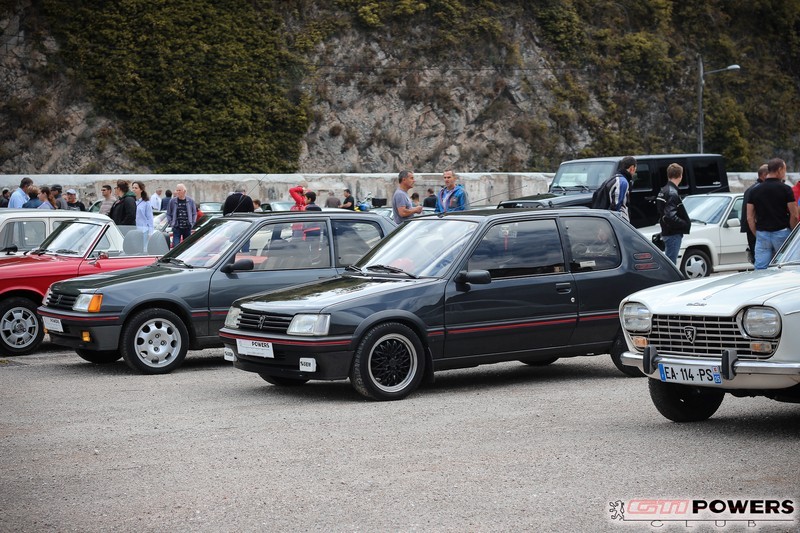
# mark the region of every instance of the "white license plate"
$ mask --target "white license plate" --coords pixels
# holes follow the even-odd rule
[[[273,346],[271,342],[237,339],[237,348],[240,354],[268,358],[274,358]]]
[[[659,363],[658,366],[661,381],[678,383],[702,385],[718,385],[722,384],[722,379],[719,366],[701,366]]]
[[[60,319],[44,316],[43,318],[42,316],[44,327],[48,330],[56,332],[64,332],[63,327]]]
[[[223,352],[224,360],[227,361],[233,362],[236,360],[235,353],[232,349],[225,347]]]
[[[317,366],[315,358],[299,358],[299,370],[306,372],[316,372]]]

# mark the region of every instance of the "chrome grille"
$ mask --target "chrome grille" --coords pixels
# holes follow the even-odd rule
[[[774,354],[779,339],[773,340],[773,351],[766,353],[754,353],[750,348],[751,339],[745,336],[738,325],[735,317],[724,317],[677,315],[654,315],[652,321],[652,330],[649,336],[649,343],[657,349],[658,353],[695,357],[721,357],[722,349],[735,349],[740,358],[767,358]]]
[[[69,295],[57,293],[51,291],[46,302],[46,306],[49,307],[71,310],[74,304],[77,299],[77,295]]]
[[[242,329],[247,329],[277,333],[281,333],[285,334],[293,317],[291,315],[265,314],[255,313],[243,311],[239,318],[239,327]]]

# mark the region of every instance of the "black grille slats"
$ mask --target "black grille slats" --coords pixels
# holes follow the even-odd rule
[[[50,307],[63,309],[67,309],[71,310],[74,304],[77,299],[77,295],[70,295],[51,292],[48,297],[46,302],[46,306]]]
[[[773,340],[773,351],[768,353],[753,352],[749,344],[754,340],[745,336],[740,329],[735,317],[694,316],[686,315],[653,315],[652,328],[648,342],[657,349],[659,353],[695,357],[721,357],[722,349],[735,349],[739,357],[744,358],[762,359],[770,357],[777,347],[777,340]]]
[[[247,329],[285,334],[293,317],[289,315],[269,314],[261,314],[243,311],[239,318],[239,327],[242,329]]]

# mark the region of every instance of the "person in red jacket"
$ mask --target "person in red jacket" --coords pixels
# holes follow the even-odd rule
[[[306,206],[306,199],[305,195],[306,189],[303,185],[299,185],[288,190],[292,198],[295,202],[295,205],[291,207],[291,211],[304,211]]]

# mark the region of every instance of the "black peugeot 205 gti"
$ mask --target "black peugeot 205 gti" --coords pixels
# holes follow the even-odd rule
[[[284,386],[299,385],[311,380],[348,379],[360,394],[376,400],[403,399],[437,371],[514,360],[533,365],[547,365],[562,357],[610,353],[618,369],[631,372],[618,361],[625,345],[618,318],[618,306],[622,298],[639,289],[683,279],[673,264],[632,226],[610,212],[580,208],[553,210],[528,210],[478,211],[416,218],[406,223],[338,277],[238,299],[231,307],[220,335],[225,346],[225,357],[240,369],[257,373],[267,382]]]

